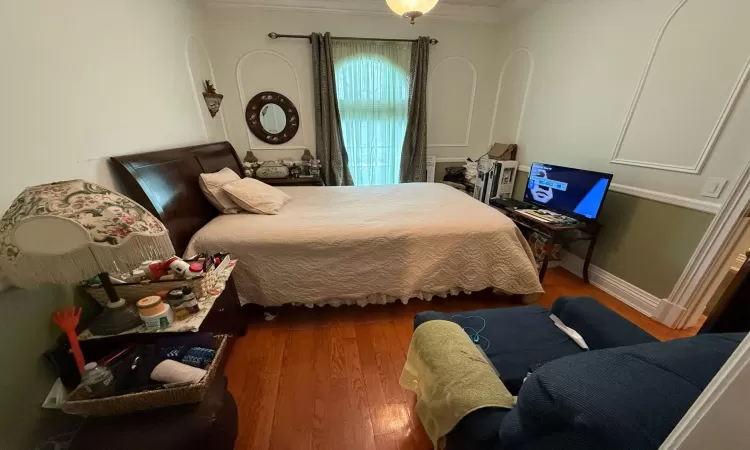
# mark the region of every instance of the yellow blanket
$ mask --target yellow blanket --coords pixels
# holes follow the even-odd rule
[[[513,408],[513,398],[488,362],[461,327],[454,322],[436,320],[426,322],[418,327],[415,331],[408,351],[407,360],[400,379],[401,386],[417,394],[416,411],[436,450],[444,448],[445,437],[464,416],[480,408],[487,407],[498,407]]]

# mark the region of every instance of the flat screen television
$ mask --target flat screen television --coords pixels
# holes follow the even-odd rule
[[[530,169],[528,182],[524,196],[524,201],[535,205],[541,208],[550,210],[579,219],[593,220],[597,218],[611,182],[613,175],[604,173],[540,163],[533,163]]]

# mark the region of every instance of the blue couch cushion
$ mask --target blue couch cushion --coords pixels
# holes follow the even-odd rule
[[[574,329],[584,337],[588,346],[592,350],[639,344],[658,341],[652,336],[614,311],[602,305],[592,297],[572,297],[564,296],[558,298],[552,306],[551,313],[559,317],[565,325]]]
[[[657,342],[588,352],[559,359],[548,363],[532,374],[523,385],[518,398],[518,405],[505,415],[498,434],[498,449],[537,448],[540,442],[553,442],[552,435],[566,436],[556,445],[544,448],[570,448],[569,443],[581,438],[588,442],[595,441],[594,448],[621,449],[657,449],[745,336],[745,332],[729,334],[704,335],[667,342]]]
[[[523,307],[491,309],[457,313],[446,313],[430,311],[416,314],[414,321],[415,328],[428,320],[452,320],[463,327],[480,329],[483,321],[472,317],[476,316],[483,318],[486,326],[480,334],[488,340],[481,339],[483,349],[489,344],[485,352],[499,373],[501,378],[511,393],[517,395],[522,379],[526,377],[529,367],[539,364],[543,364],[561,357],[581,353],[583,350],[565,334],[556,327],[549,317],[550,311],[538,306],[525,306]]]

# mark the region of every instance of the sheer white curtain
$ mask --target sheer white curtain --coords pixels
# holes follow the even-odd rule
[[[332,43],[338,104],[340,112],[343,137],[349,161],[349,167],[355,185],[377,185],[398,183],[402,149],[407,123],[409,92],[409,73],[412,43],[334,40]]]

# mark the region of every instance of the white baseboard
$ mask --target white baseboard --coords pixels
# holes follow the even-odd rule
[[[670,302],[666,299],[662,299],[655,313],[655,314],[651,317],[668,326],[673,326],[677,321],[681,315],[685,313],[686,309]]]
[[[661,301],[659,298],[639,288],[592,264],[589,268],[589,279],[591,284],[595,286],[649,317],[654,316]],[[562,251],[563,261],[562,267],[575,275],[582,277],[584,260],[583,259],[567,251]]]

